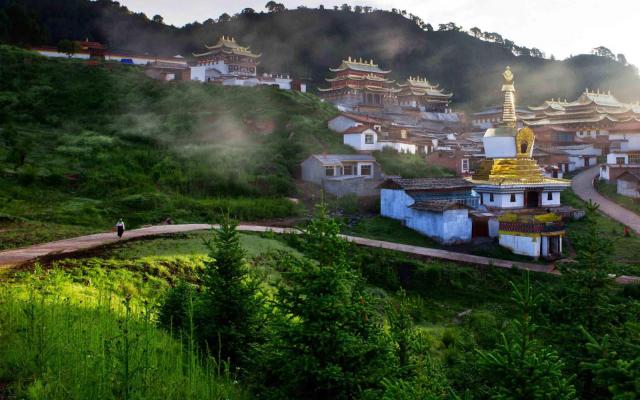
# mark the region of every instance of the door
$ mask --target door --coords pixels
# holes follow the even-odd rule
[[[489,237],[488,220],[486,219],[474,219],[472,222],[472,236],[473,238],[482,237]]]
[[[527,208],[535,208],[539,207],[540,203],[539,199],[540,195],[540,193],[536,191],[527,191],[525,195],[525,204]]]

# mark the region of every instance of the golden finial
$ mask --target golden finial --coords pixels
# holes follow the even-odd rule
[[[507,84],[512,84],[514,77],[513,73],[511,71],[510,66],[507,66],[504,73],[502,75],[504,79],[504,83]]]

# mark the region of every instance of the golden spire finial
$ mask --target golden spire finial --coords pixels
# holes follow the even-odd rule
[[[502,125],[515,128],[516,126],[515,93],[514,80],[514,76],[509,66],[507,66],[504,73],[502,75],[504,79],[502,87],[502,91],[504,95],[502,119]]]
[[[514,77],[513,73],[511,71],[510,66],[507,66],[503,74],[502,75],[504,79],[504,83],[507,84],[512,84]]]

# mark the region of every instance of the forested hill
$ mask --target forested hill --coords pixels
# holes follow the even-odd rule
[[[456,30],[432,30],[397,13],[376,11],[366,13],[338,10],[301,9],[259,13],[249,9],[233,16],[226,15],[178,28],[163,24],[160,17],[151,19],[143,14],[134,13],[110,0],[89,1],[85,0],[0,0],[0,39],[15,44],[56,44],[63,39],[89,39],[107,43],[111,49],[165,55],[188,55],[217,40],[220,35],[229,35],[263,55],[261,65],[265,72],[288,72],[297,77],[309,78],[315,85],[322,84],[329,67],[337,65],[342,58],[349,56],[373,59],[383,67],[392,69],[394,78],[401,79],[410,75],[425,76],[454,92],[456,104],[479,107],[497,102],[500,74],[506,65],[511,65],[516,76],[519,98],[522,105],[538,102],[551,97],[575,98],[585,87],[609,89],[623,100],[635,101],[640,91],[640,79],[636,68],[606,57],[582,55],[559,61],[525,55],[514,56],[512,42],[504,40],[509,46],[480,39]]]

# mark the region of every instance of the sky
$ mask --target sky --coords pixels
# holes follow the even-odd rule
[[[604,46],[612,50],[614,54],[623,53],[630,63],[640,66],[640,46],[637,41],[640,36],[640,0],[405,0],[379,0],[359,1],[347,2],[353,5],[367,5],[380,9],[397,8],[415,14],[436,28],[438,24],[453,21],[467,30],[475,26],[484,31],[496,32],[522,46],[539,48],[548,56],[553,55],[559,60],[575,54],[589,53],[593,47]],[[262,12],[268,0],[246,0],[240,1],[218,0],[120,0],[121,4],[136,12],[144,12],[149,17],[160,13],[166,23],[181,26],[187,23],[217,17],[223,13],[235,14],[248,6]],[[288,8],[295,8],[300,5],[314,8],[321,4],[328,8],[348,1],[331,1],[285,0],[281,2]]]

